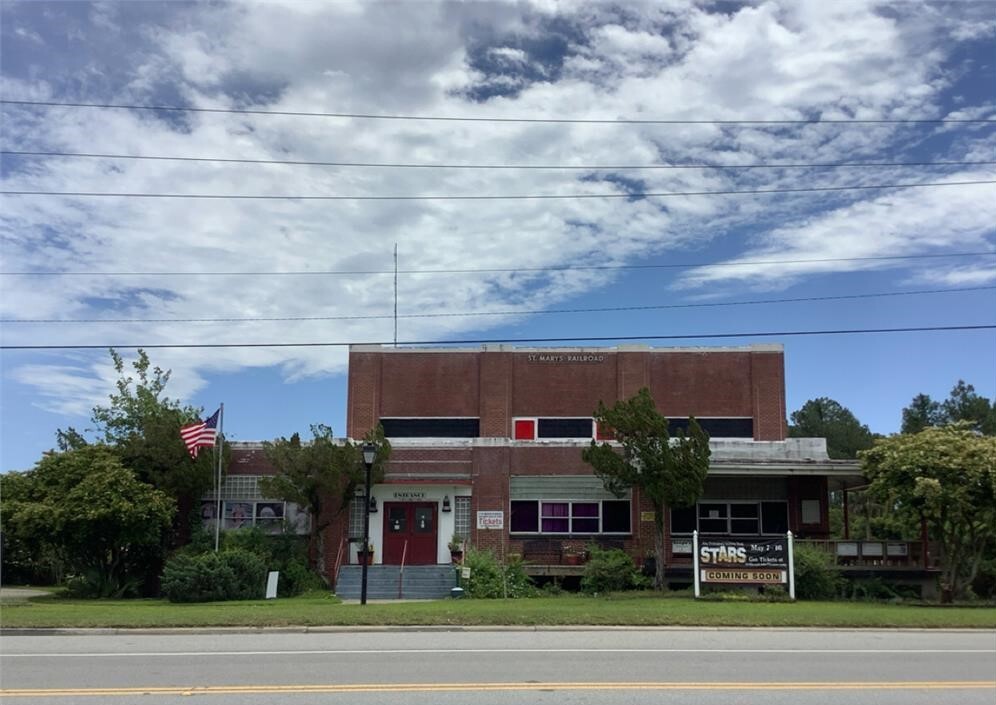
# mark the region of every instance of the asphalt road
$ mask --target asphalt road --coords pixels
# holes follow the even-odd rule
[[[190,703],[192,698],[210,705],[286,703],[453,705],[473,702],[477,705],[524,703],[724,703],[821,703],[875,705],[964,705],[996,703],[996,631],[853,631],[697,629],[593,629],[589,630],[358,631],[315,633],[234,632],[219,633],[4,636],[0,642],[0,698],[6,703]]]

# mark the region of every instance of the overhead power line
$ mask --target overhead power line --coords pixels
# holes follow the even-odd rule
[[[713,262],[623,265],[571,265],[540,267],[437,269],[361,270],[307,270],[285,271],[158,271],[26,271],[0,272],[0,276],[166,276],[172,277],[183,276],[314,276],[319,275],[358,276],[396,274],[462,274],[485,273],[535,273],[603,270],[636,270],[687,269],[703,267],[733,267],[769,265],[846,262],[932,259],[996,255],[996,251],[977,251],[971,252],[832,258],[787,259],[781,260],[753,260],[729,262]]]
[[[74,319],[0,319],[1,324],[78,324],[109,323],[229,323],[252,322],[297,322],[374,320],[395,318],[408,319],[534,315],[623,312],[757,305],[835,301],[922,295],[942,294],[994,290],[996,285],[947,289],[918,290],[807,297],[763,299],[722,302],[697,302],[693,303],[562,309],[536,309],[408,314],[395,314],[336,316],[235,317],[199,318],[96,318]]]
[[[0,156],[36,157],[41,158],[84,158],[126,160],[237,164],[246,165],[286,165],[293,166],[436,169],[473,170],[581,170],[585,171],[656,170],[691,170],[695,169],[726,170],[828,168],[989,166],[994,165],[996,161],[926,161],[904,162],[840,162],[806,163],[724,164],[689,163],[685,164],[649,164],[645,165],[623,164],[588,165],[556,164],[484,164],[323,161],[176,156],[160,155],[136,155],[109,153],[94,153],[46,151],[0,150]]]
[[[905,125],[930,124],[981,124],[996,123],[996,118],[962,118],[868,119],[846,118],[774,119],[669,119],[617,118],[551,118],[529,117],[494,117],[421,115],[275,110],[243,108],[216,108],[138,104],[25,100],[0,99],[0,104],[18,106],[109,109],[220,114],[337,118],[377,120],[455,122],[569,124],[704,125],[790,125],[845,124],[863,125],[876,124]]]
[[[606,199],[656,198],[702,196],[782,194],[897,189],[929,187],[983,185],[996,184],[996,180],[971,180],[964,181],[813,187],[704,191],[666,192],[624,192],[577,194],[451,195],[288,195],[266,194],[194,194],[150,192],[105,192],[1,190],[0,195],[19,196],[99,197],[171,199],[224,200],[264,200],[333,201],[443,201],[526,200]]]
[[[409,340],[396,341],[398,346],[435,346],[481,344],[547,343],[628,341],[637,340],[678,340],[701,339],[814,336],[860,334],[885,334],[915,332],[938,332],[996,330],[996,324],[978,325],[924,326],[893,328],[837,329],[794,331],[745,332],[654,335],[584,336],[532,338],[488,338]],[[395,345],[392,341],[342,342],[296,342],[232,343],[105,344],[56,345],[0,345],[0,350],[61,350],[112,349],[174,349],[283,348],[345,347],[353,345]]]

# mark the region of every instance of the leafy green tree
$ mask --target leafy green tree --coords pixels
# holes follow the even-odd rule
[[[703,492],[705,478],[708,470],[710,453],[708,436],[694,419],[690,419],[687,436],[683,431],[675,437],[669,436],[667,419],[657,411],[654,401],[648,389],[643,387],[633,398],[616,402],[610,409],[600,402],[594,415],[600,427],[612,428],[617,444],[592,442],[582,453],[583,460],[591,465],[608,490],[621,497],[628,488],[638,487],[654,508],[656,571],[654,585],[657,590],[664,587],[664,507],[688,507],[694,505]]]
[[[110,353],[118,377],[115,393],[111,394],[107,405],[94,407],[91,416],[93,427],[86,432],[95,435],[97,441],[113,449],[125,466],[134,470],[139,479],[170,495],[177,505],[176,521],[173,540],[168,542],[175,546],[187,542],[190,532],[190,522],[196,502],[213,485],[215,457],[213,452],[201,452],[196,459],[192,459],[179,435],[181,427],[198,419],[200,409],[167,397],[165,392],[171,372],[152,365],[146,352],[139,349],[137,359],[132,363],[133,373],[128,373],[124,359],[112,349]],[[57,432],[58,445],[64,450],[85,446],[88,442],[84,434],[71,427]]]
[[[942,584],[946,594],[961,597],[977,574],[987,548],[996,538],[996,438],[982,436],[964,424],[935,428],[928,428],[916,434],[896,435],[877,442],[875,447],[861,454],[863,470],[870,483],[868,492],[897,513],[926,520],[931,536],[941,544]]]
[[[134,591],[144,578],[148,555],[157,553],[162,533],[169,525],[176,507],[168,495],[139,480],[134,472],[123,466],[114,450],[104,445],[88,445],[64,452],[46,455],[33,469],[22,474],[14,498],[4,498],[4,530],[39,547],[48,546],[57,551],[69,569],[83,578],[89,592],[98,596],[116,596]]]
[[[961,422],[966,422],[979,432],[988,435],[996,435],[996,399],[992,402],[976,392],[974,386],[959,379],[947,398],[942,402],[933,401],[928,395],[918,394],[902,412],[902,433],[916,433],[926,428]]]
[[[967,422],[976,430],[987,435],[996,435],[996,405],[990,403],[989,399],[976,393],[974,386],[966,383],[962,380],[958,380],[957,384],[952,389],[948,397],[942,404],[945,414],[947,423]]]
[[[870,448],[873,444],[874,436],[866,425],[861,424],[851,411],[833,399],[823,397],[807,401],[799,410],[791,413],[790,437],[805,437],[826,438],[828,454],[831,458],[838,459],[856,458],[858,451]]]
[[[365,482],[365,467],[362,455],[362,444],[348,441],[337,442],[329,426],[318,424],[311,426],[312,440],[304,444],[296,432],[290,439],[282,438],[264,444],[265,455],[277,470],[277,475],[260,480],[260,490],[265,495],[296,503],[309,511],[311,518],[311,545],[316,550],[311,553],[309,561],[313,569],[317,568],[324,576],[324,531],[335,517],[349,507],[358,487],[363,487]],[[384,466],[390,455],[391,447],[380,426],[365,437],[364,442],[372,442],[379,448],[372,470],[374,482],[382,479]]]
[[[902,410],[902,416],[901,433],[906,434],[917,433],[927,427],[942,425],[946,418],[944,410],[939,402],[933,401],[929,395],[919,394],[912,399],[910,405]]]

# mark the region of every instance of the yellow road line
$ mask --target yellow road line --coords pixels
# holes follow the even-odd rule
[[[52,697],[156,695],[252,694],[311,694],[407,692],[512,691],[564,690],[581,691],[649,690],[666,691],[685,690],[740,691],[810,690],[937,690],[996,689],[996,681],[903,681],[899,682],[641,682],[485,683],[345,684],[220,686],[183,687],[179,686],[157,687],[36,689],[0,689],[0,697]]]

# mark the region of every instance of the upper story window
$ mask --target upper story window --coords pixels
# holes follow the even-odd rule
[[[599,429],[594,419],[590,417],[521,417],[513,419],[513,439],[518,440],[536,440],[540,439],[553,440],[575,439],[588,440],[595,438],[602,440],[607,440],[611,438],[611,434],[605,433],[606,429]]]
[[[416,418],[400,417],[389,417],[380,419],[386,438],[475,438],[480,436],[480,419],[476,417],[420,417]]]

